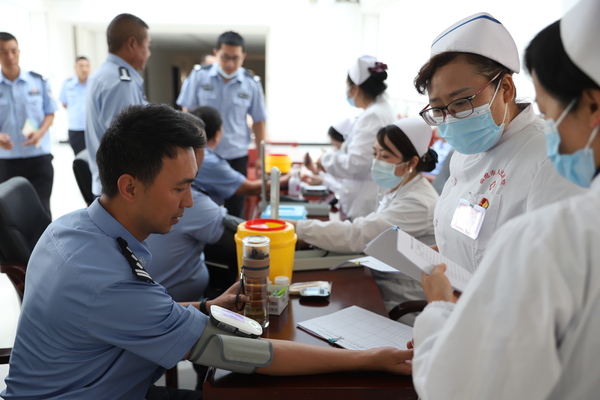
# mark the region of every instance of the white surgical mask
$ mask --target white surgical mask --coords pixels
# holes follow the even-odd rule
[[[236,69],[233,73],[229,74],[224,71],[220,65],[218,65],[218,72],[223,78],[227,79],[231,79],[235,77],[239,74],[240,68]]]

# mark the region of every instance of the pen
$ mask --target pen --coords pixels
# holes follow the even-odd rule
[[[286,289],[285,287],[283,288],[282,288],[273,295],[276,297],[278,297],[284,294]]]

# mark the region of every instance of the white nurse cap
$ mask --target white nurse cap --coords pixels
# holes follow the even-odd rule
[[[366,55],[362,56],[355,61],[349,69],[348,74],[353,83],[358,86],[365,82],[371,75],[369,68],[375,67],[377,61],[375,57]]]
[[[416,118],[404,118],[392,123],[404,132],[415,148],[420,158],[428,151],[432,136],[432,130],[430,126],[425,123],[423,119],[414,117]]]
[[[353,123],[355,119],[353,118],[346,118],[332,125],[333,128],[345,138],[347,138],[349,133],[350,133]]]
[[[566,53],[573,62],[578,67],[594,81],[600,86],[600,46],[598,42],[600,38],[600,1],[596,0],[581,0],[570,10],[563,17],[560,22],[560,29],[561,37]]]
[[[478,54],[497,62],[508,68],[516,73],[520,73],[520,62],[517,47],[511,35],[501,22],[496,19],[488,13],[477,13],[459,21],[446,29],[434,40],[431,49],[431,57],[444,52],[462,52]]]

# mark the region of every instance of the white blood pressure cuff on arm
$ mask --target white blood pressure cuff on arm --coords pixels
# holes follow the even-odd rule
[[[189,353],[188,360],[195,363],[247,374],[252,373],[259,367],[265,367],[271,364],[273,357],[273,351],[271,342],[261,340],[257,337],[262,333],[262,328],[254,321],[216,306],[211,306],[211,316],[202,334]]]

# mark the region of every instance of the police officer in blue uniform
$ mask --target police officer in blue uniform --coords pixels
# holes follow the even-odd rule
[[[20,52],[17,40],[12,34],[5,32],[0,32],[0,62],[1,66],[0,87],[0,183],[16,176],[22,176],[28,179],[34,187],[46,211],[50,214],[50,197],[52,190],[54,172],[52,164],[49,135],[46,134],[54,119],[54,113],[57,107],[52,97],[50,85],[40,74],[30,71],[24,71],[19,66],[19,60]]]
[[[76,75],[66,80],[63,85],[59,96],[59,100],[67,110],[68,116],[68,128],[69,142],[76,156],[81,151],[85,149],[85,140],[84,135],[86,120],[86,99],[87,81],[90,71],[90,64],[88,58],[81,56],[76,58],[75,70]]]
[[[112,20],[107,29],[107,37],[109,53],[105,61],[90,77],[86,105],[86,123],[85,142],[88,152],[92,177],[92,192],[98,197],[101,193],[101,185],[95,160],[101,138],[117,113],[127,106],[148,104],[143,89],[143,77],[137,72],[143,70],[150,55],[150,37],[148,31],[148,26],[142,19],[130,14],[120,14]]]
[[[205,66],[196,66],[184,83],[177,102],[185,111],[190,110],[198,106],[211,106],[219,110],[223,119],[223,138],[213,152],[229,162],[234,169],[246,176],[248,160],[248,146],[251,140],[250,131],[247,122],[247,114],[252,117],[256,144],[258,149],[261,140],[265,139],[265,128],[266,112],[264,102],[264,94],[259,78],[242,67],[246,55],[244,51],[244,40],[240,35],[234,32],[228,31],[219,36],[216,49],[213,50],[217,58],[217,63]],[[231,215],[243,217],[244,197],[236,195],[226,201],[225,206]]]
[[[35,247],[28,265],[27,284],[5,389],[0,395],[4,399],[168,399],[201,399],[201,394],[172,389],[156,389],[153,385],[167,368],[172,368],[182,359],[244,373],[254,372],[275,375],[307,374],[366,369],[409,374],[411,366],[404,361],[413,356],[410,351],[391,348],[372,349],[360,352],[272,339],[250,339],[221,329],[200,311],[201,303],[177,304],[145,269],[154,261],[146,239],[152,233],[168,233],[184,216],[185,209],[193,206],[191,183],[198,169],[194,150],[205,145],[196,128],[172,108],[164,105],[131,106],[118,115],[105,134],[98,152],[98,162],[103,186],[102,196],[88,207],[68,214],[49,225]]]

